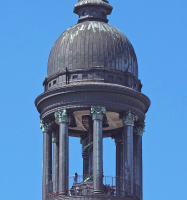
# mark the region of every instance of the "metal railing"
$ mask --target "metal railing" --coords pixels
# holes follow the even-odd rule
[[[58,195],[59,194],[54,192],[52,193],[48,193],[46,197],[46,200],[50,200],[56,198]]]
[[[126,192],[125,189],[124,189],[127,183],[126,179],[122,177],[104,176],[103,179],[103,194],[107,195],[108,196],[120,196],[118,197],[126,196]],[[75,175],[71,175],[73,176],[69,176],[69,181],[68,179],[69,185],[67,191],[68,195],[72,196],[75,195],[83,195],[83,196],[87,195],[91,195],[93,191],[93,183],[92,181],[84,182],[83,177],[83,175],[78,175],[75,179]],[[58,196],[58,180],[55,180],[51,181],[47,184],[46,185],[47,194],[46,199],[47,200],[53,199]],[[140,187],[135,181],[134,186],[135,190],[135,194],[139,197],[140,197]],[[91,185],[90,186],[88,189],[87,187],[87,183]],[[117,190],[116,188],[117,185]]]

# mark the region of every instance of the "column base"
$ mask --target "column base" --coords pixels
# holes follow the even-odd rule
[[[103,194],[103,191],[101,190],[95,190],[94,189],[93,194],[97,194],[95,195],[99,194]]]

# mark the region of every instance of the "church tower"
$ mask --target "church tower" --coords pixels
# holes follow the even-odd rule
[[[35,103],[41,119],[40,126],[43,133],[43,165],[42,200],[55,199],[97,200],[106,199],[143,200],[142,185],[142,138],[145,125],[144,126],[145,115],[150,105],[150,99],[141,92],[142,85],[138,77],[138,64],[136,55],[132,45],[125,35],[118,29],[108,24],[107,15],[111,14],[113,8],[107,0],[79,0],[75,5],[73,12],[79,16],[78,23],[61,34],[54,44],[51,50],[48,61],[47,75],[43,83],[44,88],[44,92],[36,98]],[[82,149],[83,175],[79,181],[77,175],[74,176],[74,183],[69,183],[69,147],[69,137],[77,137],[81,139]],[[116,146],[116,176],[112,178],[112,183],[108,184],[104,182],[103,171],[103,140],[109,137],[113,138]]]

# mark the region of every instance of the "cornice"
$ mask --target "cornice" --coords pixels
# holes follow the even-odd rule
[[[54,97],[59,95],[71,93],[77,93],[77,94],[81,92],[105,92],[113,94],[124,95],[129,96],[129,97],[134,99],[144,106],[144,112],[146,113],[151,103],[148,97],[142,93],[139,92],[131,88],[124,86],[116,84],[112,84],[99,82],[82,82],[80,83],[74,83],[66,85],[62,87],[57,88],[57,87],[53,90],[45,92],[38,96],[35,101],[35,106],[38,107],[40,103],[46,100],[46,99]]]

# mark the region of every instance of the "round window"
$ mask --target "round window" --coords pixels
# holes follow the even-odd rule
[[[87,14],[87,12],[85,10],[83,13],[83,16],[86,16]]]
[[[94,17],[97,13],[97,11],[93,10],[92,13],[92,14]]]

